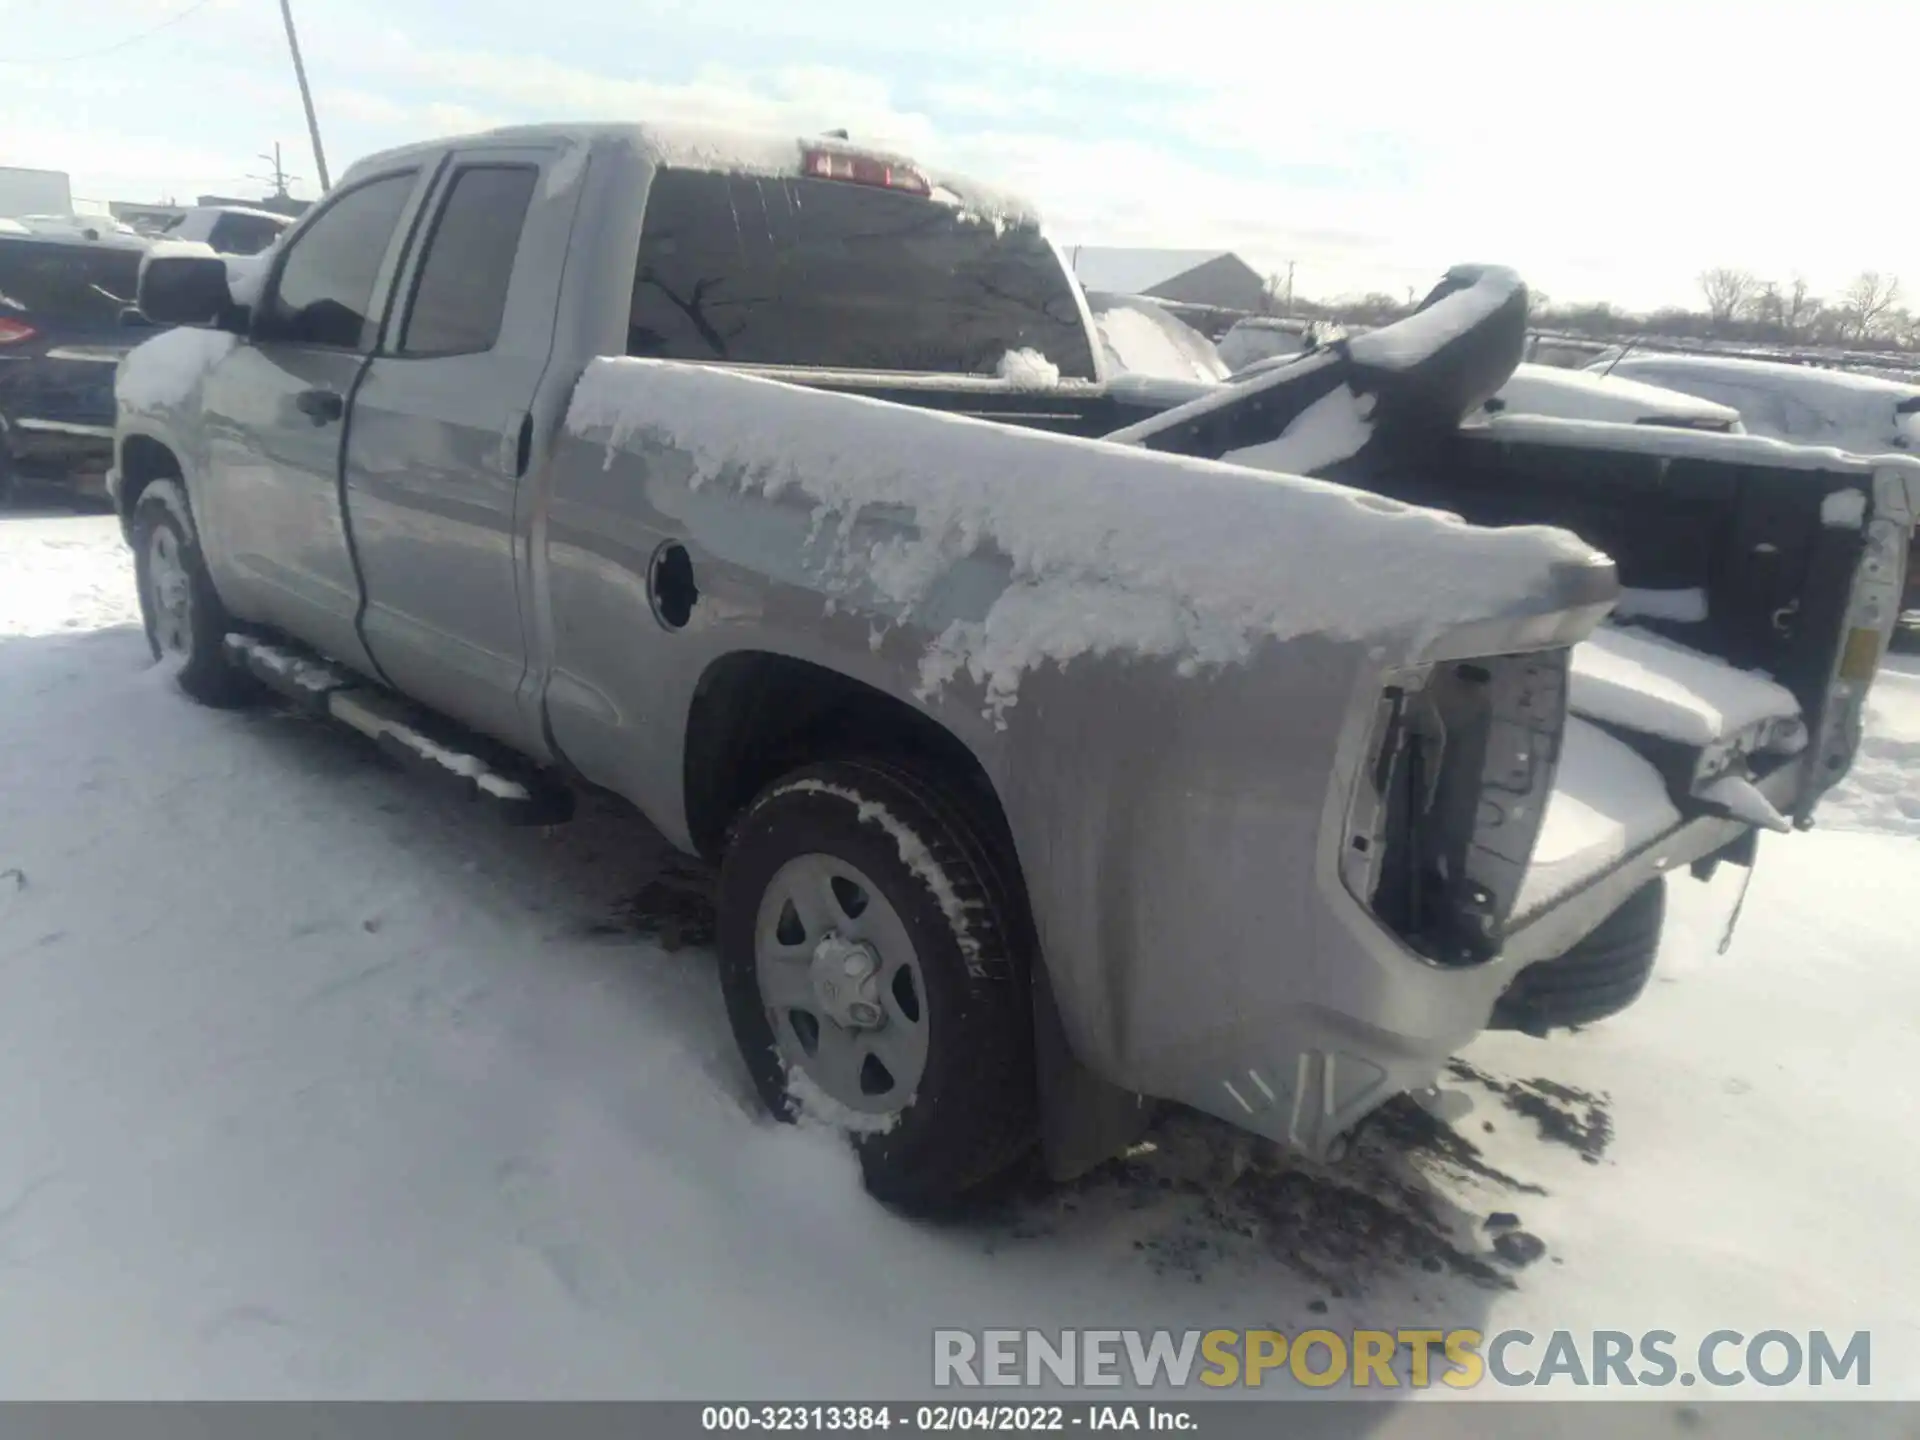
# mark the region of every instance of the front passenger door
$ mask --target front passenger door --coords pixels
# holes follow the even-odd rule
[[[210,566],[228,605],[240,616],[276,625],[336,658],[367,671],[372,666],[355,629],[361,593],[341,505],[340,482],[347,409],[379,330],[407,222],[426,183],[421,168],[412,166],[365,178],[328,196],[316,213],[292,233],[254,316],[250,337],[215,367],[202,390],[208,463],[193,497]]]

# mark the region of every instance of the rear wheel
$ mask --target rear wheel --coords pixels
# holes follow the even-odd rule
[[[203,562],[183,489],[176,481],[160,480],[148,485],[135,506],[130,527],[143,620],[154,660],[172,669],[181,688],[193,698],[211,706],[232,707],[259,697],[258,683],[227,661],[222,642],[233,622],[215,592]]]
[[[1491,1027],[1542,1035],[1553,1029],[1593,1023],[1625,1010],[1639,997],[1650,980],[1664,924],[1666,893],[1665,879],[1655,879],[1637,891],[1591,933],[1560,957],[1535,963],[1521,970],[1495,1006]]]
[[[723,987],[736,1039],[762,1100],[781,1120],[822,1120],[852,1133],[869,1190],[884,1201],[919,1210],[942,1209],[1008,1168],[1030,1147],[1037,1127],[1028,959],[1017,937],[1025,932],[999,879],[1010,871],[942,779],[892,761],[860,760],[813,765],[776,781],[750,806],[735,829],[722,869],[719,934]]]

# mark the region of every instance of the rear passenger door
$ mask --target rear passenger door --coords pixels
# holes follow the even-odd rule
[[[556,310],[572,220],[580,192],[578,165],[560,171],[561,148],[491,146],[455,150],[436,180],[419,240],[402,271],[399,303],[353,402],[345,471],[347,513],[366,591],[361,634],[383,674],[408,695],[530,753],[544,754],[537,711],[522,706],[519,693],[528,653],[522,601],[526,556],[518,514],[523,479],[536,463],[559,405],[548,392],[573,377],[548,375]]]

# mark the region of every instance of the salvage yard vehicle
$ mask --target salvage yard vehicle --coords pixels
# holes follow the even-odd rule
[[[78,233],[36,232],[19,225],[0,229],[0,501],[24,482],[58,485],[82,496],[103,497],[114,454],[114,373],[119,360],[145,333],[122,328],[122,313],[133,304],[144,243],[110,234],[89,240]]]
[[[1832,446],[1859,455],[1920,454],[1920,385],[1820,366],[1722,356],[1616,351],[1593,362],[1591,371],[1639,380],[1712,400],[1738,410],[1748,431],[1806,445]],[[1920,635],[1920,545],[1911,548],[1901,608],[1908,635]]]
[[[263,686],[353,729],[513,820],[553,822],[584,785],[624,796],[680,848],[719,862],[719,970],[741,1056],[774,1114],[821,1113],[852,1132],[872,1192],[913,1208],[960,1200],[1035,1149],[1057,1176],[1084,1170],[1135,1139],[1157,1100],[1188,1104],[1321,1157],[1491,1023],[1539,1033],[1618,1011],[1647,983],[1670,869],[1752,859],[1757,830],[1803,826],[1852,758],[1903,562],[1920,467],[1677,428],[1483,414],[1524,345],[1527,291],[1509,271],[1453,271],[1413,317],[1236,385],[1158,389],[1113,382],[1084,297],[1027,207],[953,177],[835,140],[758,140],[639,126],[523,127],[368,158],[240,279],[214,257],[157,252],[142,270],[140,306],[173,330],[134,351],[119,373],[117,494],[153,650],[197,699],[236,704]]]

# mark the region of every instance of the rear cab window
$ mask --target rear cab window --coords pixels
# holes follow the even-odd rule
[[[141,252],[137,250],[27,239],[0,238],[0,320],[47,325],[75,325],[88,328],[117,327],[122,311],[135,302]]]
[[[726,174],[667,168],[655,174],[646,210],[629,316],[628,353],[637,356],[703,362],[884,372],[994,376],[1010,351],[1036,350],[1069,381],[1096,378],[1091,340],[1073,289],[1056,254],[1035,227],[996,222],[914,194],[839,181]]]
[[[477,164],[458,169],[434,220],[399,346],[400,354],[424,357],[483,353],[498,341],[517,252],[539,172],[533,165]]]

